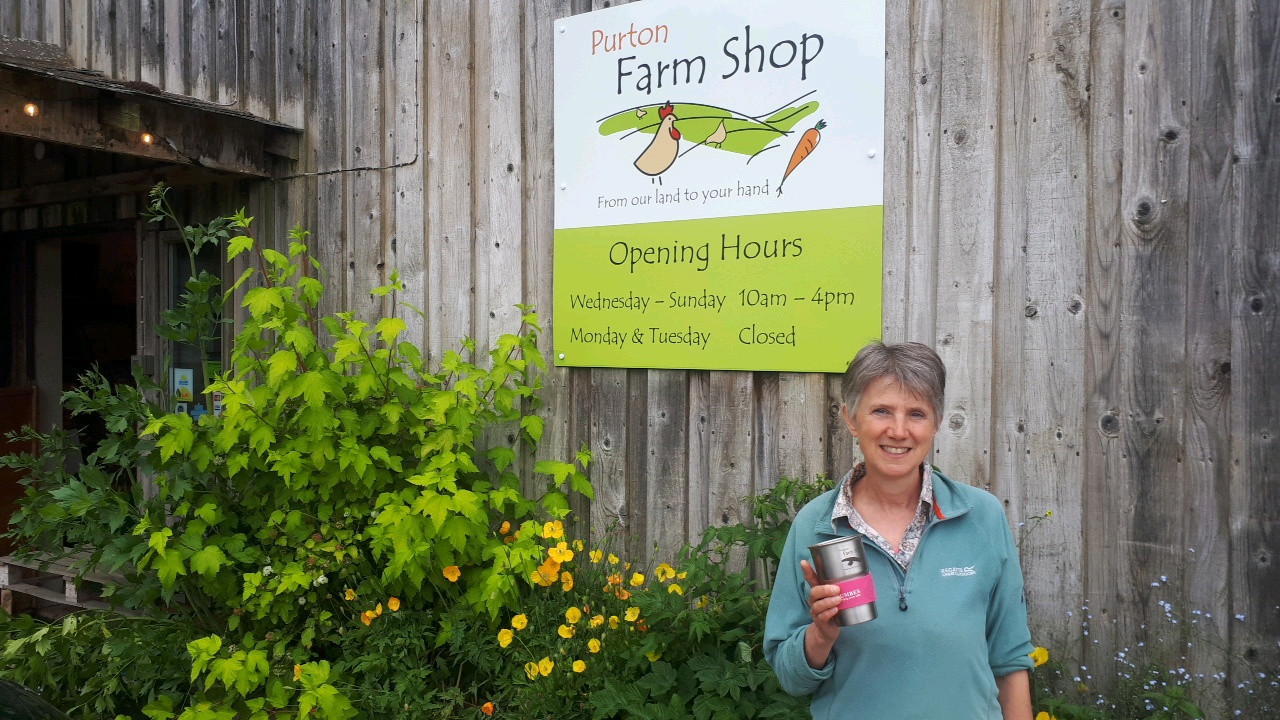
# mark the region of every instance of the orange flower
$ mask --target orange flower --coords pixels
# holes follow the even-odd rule
[[[631,594],[630,592],[622,588],[618,588],[615,593],[617,598],[622,601],[626,601],[630,598]]]
[[[568,592],[572,590],[574,586],[574,580],[572,574],[567,571],[562,572],[560,577],[562,585],[562,589],[564,592]]]
[[[371,624],[376,615],[373,611],[369,610],[362,613],[361,618],[362,623],[366,626],[372,625]]]
[[[373,611],[375,616],[381,616],[383,613],[383,605],[380,603],[378,603]]]
[[[532,581],[543,587],[548,587],[555,583],[559,578],[560,574],[560,563],[552,559],[548,558],[535,571],[531,577]]]
[[[485,703],[481,708],[481,712],[482,712],[487,716],[493,716],[495,709],[494,703],[490,701]]]
[[[499,534],[505,535],[509,533],[511,528],[511,523],[508,521],[504,521],[499,529]]]
[[[387,606],[391,611],[396,612],[400,609],[400,600],[396,597],[391,597],[388,601]]]
[[[459,567],[455,565],[450,565],[443,569],[443,576],[451,582],[457,582],[461,575]]]

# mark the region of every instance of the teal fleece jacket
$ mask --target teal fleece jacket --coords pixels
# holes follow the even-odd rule
[[[808,546],[855,532],[842,518],[833,533],[831,516],[840,485],[809,503],[797,514],[783,550],[766,620],[764,652],[784,689],[794,695],[812,694],[811,714],[815,720],[1001,720],[995,677],[1033,667],[1021,570],[1013,537],[999,501],[988,492],[949,480],[934,471],[934,513],[906,572],[870,539],[864,543],[876,591],[877,619],[843,629],[824,668],[810,668],[804,655],[804,634],[811,621],[808,608],[809,585],[805,582],[799,560],[812,560]]]

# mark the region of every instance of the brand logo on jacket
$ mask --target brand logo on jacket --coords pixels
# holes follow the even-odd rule
[[[968,566],[964,567],[947,567],[941,569],[941,576],[947,577],[972,576],[976,574],[975,566]]]

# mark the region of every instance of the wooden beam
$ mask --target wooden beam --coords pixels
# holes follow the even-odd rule
[[[214,181],[218,178],[218,174],[188,165],[168,165],[139,170],[16,188],[0,192],[0,209],[64,202],[109,194],[113,195],[139,193],[145,192],[157,183],[163,181],[172,186],[191,185]]]
[[[69,69],[73,67],[71,59],[65,49],[60,46],[28,39],[0,35],[0,60],[16,61],[43,67]]]
[[[103,88],[89,87],[43,75],[0,67],[0,87],[9,91],[0,95],[0,132],[47,142],[51,142],[258,177],[270,177],[275,163],[266,150],[268,126],[252,119],[206,111],[139,94],[122,95]],[[22,110],[26,102],[34,102],[40,107],[37,117],[28,117]],[[143,141],[143,132],[152,136],[151,144]]]

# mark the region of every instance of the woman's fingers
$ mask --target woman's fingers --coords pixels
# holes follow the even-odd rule
[[[820,584],[812,567],[808,561],[802,559],[801,564],[803,573],[810,586],[809,600],[811,616],[815,622],[832,622],[838,612],[841,600],[840,595],[840,590],[836,585]]]

